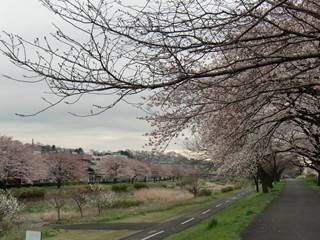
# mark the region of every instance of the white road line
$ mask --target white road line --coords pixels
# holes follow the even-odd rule
[[[154,234],[148,236],[140,240],[146,240],[151,238],[164,232],[165,231],[162,231],[158,232]]]
[[[230,201],[231,200],[226,200],[225,203],[229,203]]]
[[[217,208],[221,206],[223,204],[219,204],[215,206],[217,207]]]
[[[201,213],[204,214],[205,214],[211,211],[211,209],[209,209],[203,212]]]
[[[233,197],[232,200],[234,200],[238,197]]]
[[[189,222],[193,220],[195,218],[191,218],[181,223],[182,225]]]

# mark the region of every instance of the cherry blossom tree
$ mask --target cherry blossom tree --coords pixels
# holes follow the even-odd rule
[[[187,175],[187,170],[185,168],[178,166],[173,166],[171,169],[172,177],[173,179],[171,180],[175,181],[175,179],[177,180],[182,179],[182,177]]]
[[[87,198],[88,201],[92,203],[93,203],[93,205],[97,207],[98,212],[99,216],[101,212],[104,207],[111,207],[115,199],[115,192],[111,190],[105,190],[98,186],[92,185],[90,185],[90,193]]]
[[[70,181],[87,181],[88,179],[88,174],[83,166],[82,162],[80,161],[75,160],[69,153],[59,152],[61,153],[50,153],[45,155],[46,162],[48,169],[48,178],[55,181],[57,183],[57,187],[60,188],[65,182]]]
[[[204,181],[199,172],[195,172],[195,173],[187,177],[184,181],[184,185],[183,187],[188,190],[188,191],[194,195],[194,197],[195,199],[198,195],[200,188],[204,186]]]
[[[1,187],[6,188],[7,183],[16,184],[21,184],[22,182],[31,183],[34,181],[44,179],[46,178],[46,171],[45,166],[43,160],[40,156],[34,155],[32,149],[29,145],[25,145],[21,142],[17,140],[14,140],[10,137],[4,136],[0,136],[0,178],[3,186]]]
[[[132,176],[131,182],[133,183],[136,177],[141,176],[139,177],[144,177],[144,181],[146,181],[147,177],[151,175],[151,170],[146,163],[133,159],[129,159],[128,163],[130,164],[128,166],[133,173],[133,178]]]
[[[320,128],[315,124],[307,121],[303,121],[299,119],[295,118],[289,124],[294,126],[289,127],[286,125],[285,131],[281,131],[277,136],[277,140],[283,144],[283,149],[292,154],[298,156],[294,164],[300,167],[305,167],[310,168],[314,170],[318,173],[318,179],[317,184],[320,185],[320,170],[319,166],[320,162],[320,150],[319,146],[320,140]],[[307,117],[307,115],[304,116]]]
[[[315,91],[317,86],[314,75],[318,67],[319,6],[315,0],[255,1],[246,0],[229,2],[223,1],[190,0],[184,1],[142,1],[134,5],[130,2],[101,0],[89,2],[79,1],[63,1],[41,0],[44,7],[61,18],[73,31],[68,28],[56,26],[51,36],[42,39],[28,40],[12,34],[4,33],[1,39],[1,50],[14,64],[30,73],[35,79],[30,81],[44,81],[59,99],[55,102],[47,101],[49,108],[63,102],[71,103],[88,93],[118,93],[115,101],[105,105],[99,105],[90,115],[105,111],[126,97],[148,89],[159,90],[169,99],[176,88],[193,88],[194,92],[187,95],[189,99],[213,87],[226,90],[235,87],[229,81],[245,74],[254,76],[252,80],[236,87],[242,86],[250,92],[251,87],[244,87],[250,82],[255,83],[279,83],[273,91],[287,89],[281,80],[290,79],[298,80],[303,75],[310,75],[307,85],[300,82],[299,86],[308,86]],[[190,114],[202,114],[197,107],[197,113],[187,109],[185,119],[190,118]],[[197,103],[200,108],[206,101],[200,94]],[[265,84],[256,90],[266,92]],[[271,77],[269,82],[264,82],[266,74]],[[249,96],[253,98],[257,95],[253,91]],[[78,31],[78,38],[73,34]],[[180,108],[186,106],[181,103]]]
[[[149,164],[149,166],[151,170],[151,176],[154,180],[154,182],[159,181],[159,182],[162,180],[166,180],[166,178],[170,178],[174,177],[173,174],[173,167],[167,164],[162,164],[152,163],[154,164]]]
[[[87,115],[95,115],[103,112],[130,96],[146,91],[150,94],[138,105],[150,114],[146,118],[155,129],[150,135],[150,145],[167,147],[168,142],[179,136],[186,138],[198,132],[204,140],[201,144],[210,156],[222,156],[221,152],[229,152],[228,156],[242,156],[244,166],[253,166],[244,172],[252,172],[265,154],[259,151],[259,157],[246,153],[240,147],[253,145],[253,139],[266,141],[274,137],[278,130],[285,125],[293,129],[309,124],[318,132],[319,126],[319,98],[320,94],[319,75],[319,41],[320,7],[316,0],[288,0],[236,1],[208,0],[164,1],[142,1],[135,5],[130,4],[125,1],[112,1],[100,0],[96,2],[42,0],[43,5],[79,33],[81,37],[77,38],[68,29],[56,26],[55,32],[49,37],[43,39],[27,40],[13,34],[3,33],[1,40],[1,50],[14,64],[28,72],[23,80],[39,82],[43,81],[58,98],[53,100],[45,99],[48,104],[47,108],[39,110],[36,114],[61,103],[75,103],[88,94],[112,94],[116,97],[114,101],[103,104],[95,103]],[[313,139],[308,133],[304,132],[305,137]],[[217,151],[217,146],[223,146],[222,150]]]
[[[114,182],[115,183],[116,183],[118,178],[131,178],[135,176],[135,175],[134,171],[130,168],[130,158],[129,160],[126,156],[120,155],[109,155],[111,156],[107,156],[98,162],[93,168],[97,176],[105,178],[112,178]]]
[[[47,192],[45,197],[47,202],[56,210],[57,216],[57,220],[60,221],[62,220],[61,213],[62,213],[62,209],[65,205],[67,201],[66,193],[63,190],[59,189],[59,191],[53,192],[54,191],[48,192]]]
[[[72,189],[68,189],[67,194],[75,203],[76,204],[78,209],[80,213],[80,216],[83,217],[83,208],[84,206],[87,202],[88,198],[91,193],[91,190],[88,188],[80,188],[82,189],[76,188],[70,188]]]

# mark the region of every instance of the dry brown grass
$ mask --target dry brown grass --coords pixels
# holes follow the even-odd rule
[[[46,221],[56,221],[57,219],[57,212],[54,210],[50,210],[45,212],[44,212],[40,214],[37,214],[39,218],[40,218]],[[61,219],[67,219],[72,217],[79,216],[79,212],[75,210],[73,210],[65,211],[61,210]]]
[[[143,189],[139,190],[134,193],[134,197],[139,200],[148,201],[157,201],[176,202],[181,201],[193,198],[193,195],[186,190],[177,189],[157,188],[151,188],[149,189]]]
[[[223,185],[209,182],[205,182],[203,187],[208,188],[206,189],[210,189],[214,191],[219,191],[223,188],[228,186],[232,186],[234,185],[230,184]]]

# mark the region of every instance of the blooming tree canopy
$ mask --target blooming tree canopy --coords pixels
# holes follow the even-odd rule
[[[24,182],[30,183],[36,180],[46,179],[46,173],[45,166],[43,160],[40,156],[34,155],[31,146],[25,145],[21,142],[17,140],[14,140],[10,137],[4,136],[0,136],[0,178],[4,188],[5,188],[7,183],[20,184]]]
[[[48,179],[51,179],[57,182],[57,185],[59,189],[62,185],[62,184],[68,181],[87,181],[88,179],[88,174],[81,161],[77,160],[76,160],[68,153],[61,152],[57,153],[50,153],[45,155],[45,161],[47,165],[48,171]]]
[[[107,156],[98,162],[93,168],[95,173],[100,177],[107,178],[111,178],[116,182],[118,178],[130,178],[134,176],[136,176],[135,175],[134,171],[130,168],[130,161],[131,161],[128,157],[121,155],[109,155],[111,156]]]
[[[79,39],[70,33],[69,29],[57,26],[51,36],[42,39],[28,40],[12,34],[4,33],[0,40],[0,49],[15,65],[27,71],[25,81],[43,81],[58,98],[55,102],[48,102],[48,109],[62,102],[75,103],[87,94],[107,95],[112,94],[117,97],[114,101],[104,104],[95,104],[88,115],[100,114],[130,95],[139,94],[145,90],[149,95],[140,106],[150,114],[146,118],[155,129],[150,135],[150,145],[164,146],[174,138],[188,133],[201,135],[202,144],[209,153],[213,153],[217,142],[226,143],[225,149],[233,145],[232,154],[245,143],[246,139],[270,139],[277,135],[278,129],[284,126],[291,129],[300,129],[304,136],[319,142],[319,101],[320,95],[319,72],[320,57],[319,44],[320,6],[317,0],[295,0],[229,1],[217,0],[141,1],[134,5],[128,1],[115,1],[99,0],[95,1],[69,0],[62,1],[42,0],[43,5],[79,33]],[[295,148],[301,145],[295,141]]]

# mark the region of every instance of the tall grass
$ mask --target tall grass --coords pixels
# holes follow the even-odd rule
[[[147,189],[141,189],[135,192],[134,195],[135,198],[140,200],[149,201],[157,201],[176,202],[194,198],[192,194],[185,190],[165,188],[149,188]]]

